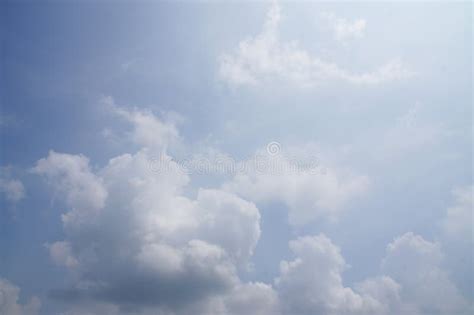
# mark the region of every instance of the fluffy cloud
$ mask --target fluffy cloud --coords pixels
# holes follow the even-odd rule
[[[9,202],[17,202],[25,197],[25,189],[23,183],[19,180],[11,178],[10,173],[10,167],[0,167],[0,193],[2,193]]]
[[[347,266],[338,248],[325,235],[301,237],[290,242],[290,248],[295,256],[294,260],[281,262],[281,275],[276,280],[276,287],[281,305],[284,314],[400,314],[424,314],[428,315],[439,314],[469,314],[472,308],[461,295],[442,266],[443,255],[439,244],[426,241],[420,236],[409,232],[395,239],[387,248],[387,253],[382,263],[381,276],[367,279],[355,285],[354,289],[343,285],[343,272]]]
[[[58,193],[62,194],[68,206],[72,207],[72,210],[62,216],[63,222],[67,224],[73,221],[78,222],[93,220],[96,216],[98,211],[104,206],[107,196],[107,192],[104,187],[101,179],[92,173],[89,166],[89,159],[82,155],[68,155],[50,151],[48,157],[39,160],[34,168],[32,169],[33,173],[44,175]]]
[[[39,160],[34,168],[34,172],[45,177],[54,189],[62,195],[69,209],[62,217],[66,239],[47,246],[55,263],[74,269],[78,279],[74,287],[56,293],[57,297],[74,301],[85,299],[101,305],[111,303],[119,306],[119,310],[155,308],[156,312],[170,310],[186,313],[189,308],[194,308],[216,296],[223,296],[242,286],[237,274],[238,268],[245,268],[260,236],[260,214],[255,205],[227,192],[200,188],[195,199],[189,198],[184,191],[190,179],[169,156],[163,155],[169,162],[168,167],[160,172],[154,172],[150,166],[157,141],[142,141],[143,137],[135,137],[136,144],[147,145],[135,154],[125,154],[111,159],[105,167],[94,171],[90,168],[88,159],[84,156],[50,152],[48,157]],[[150,119],[132,121],[136,130],[146,129],[140,124],[149,125]],[[119,109],[126,117],[134,113]],[[237,302],[229,298],[229,303],[235,306]],[[160,144],[166,146],[166,135]],[[151,121],[160,121],[155,116]]]
[[[316,219],[327,218],[334,219],[346,207],[348,203],[367,192],[369,185],[368,177],[328,167],[322,168],[315,165],[304,165],[282,154],[271,156],[257,153],[255,163],[246,163],[247,167],[241,169],[230,182],[224,184],[224,188],[229,191],[235,192],[244,197],[255,202],[262,202],[277,201],[282,202],[288,207],[290,223],[294,225],[303,225]]]
[[[281,19],[280,6],[274,2],[268,13],[261,33],[254,37],[241,41],[236,52],[222,55],[220,59],[219,72],[221,78],[231,84],[236,85],[255,85],[265,80],[278,78],[294,82],[303,86],[313,86],[328,80],[340,80],[354,84],[372,85],[388,81],[397,80],[412,76],[413,72],[409,70],[398,60],[392,60],[370,72],[360,73],[353,73],[333,63],[324,61],[316,56],[312,56],[309,52],[299,47],[297,42],[284,42],[279,39],[279,32],[278,27]],[[336,36],[342,39],[362,33],[366,23],[362,20],[351,24],[344,21],[337,20]]]
[[[23,185],[21,181],[14,179],[9,180],[1,179],[0,180],[0,191],[5,194],[6,199],[12,202],[16,202],[24,198],[25,194],[25,190]]]
[[[274,289],[269,285],[261,283],[246,283],[238,286],[229,294],[224,298],[223,303],[225,305],[222,314],[231,315],[245,315],[249,314],[258,315],[276,315],[280,314],[278,296]]]
[[[349,287],[344,284],[343,275],[347,265],[338,247],[325,235],[300,237],[289,243],[294,259],[281,262],[280,273],[273,285],[256,282],[242,282],[238,273],[246,269],[260,236],[260,214],[255,204],[241,198],[260,202],[277,200],[286,203],[290,209],[289,218],[293,224],[301,224],[322,216],[332,217],[351,200],[367,190],[369,180],[364,176],[343,173],[332,168],[295,168],[290,159],[267,148],[270,155],[265,163],[247,163],[245,169],[221,189],[199,189],[195,192],[188,189],[190,178],[166,151],[167,144],[177,138],[177,131],[171,138],[165,131],[152,141],[140,136],[131,137],[142,148],[133,154],[124,154],[110,159],[103,168],[92,169],[86,156],[53,152],[37,162],[32,171],[44,177],[54,190],[61,195],[68,209],[62,216],[65,239],[46,245],[54,263],[69,268],[76,280],[71,287],[54,292],[53,296],[72,303],[67,315],[126,314],[156,315],[213,314],[231,315],[248,314],[272,315],[337,314],[363,315],[372,314],[467,314],[471,307],[461,295],[443,267],[443,255],[439,243],[431,243],[412,233],[405,234],[388,245],[380,274]],[[456,221],[473,200],[471,190],[456,190],[457,205],[449,211],[447,222]],[[130,120],[134,135],[151,121],[161,126],[161,120],[152,114],[146,119]],[[153,158],[158,151],[167,163],[167,168],[154,169]],[[132,117],[135,110],[115,109],[125,117]],[[9,305],[24,312],[34,306],[20,306],[9,301]]]
[[[36,297],[31,297],[26,304],[19,304],[18,300],[19,298],[20,289],[5,279],[0,278],[0,314],[11,315],[34,315],[38,314],[41,304],[40,300]]]
[[[377,314],[409,314],[411,315],[416,314],[416,310],[408,305],[404,305],[400,296],[400,292],[402,289],[401,285],[391,278],[387,276],[379,276],[377,277],[367,279],[355,285],[355,289],[360,295],[366,299],[371,300],[375,307],[371,311],[375,309]]]
[[[150,315],[184,315],[191,314],[214,315],[245,315],[249,314],[256,315],[279,315],[278,298],[273,288],[267,284],[250,282],[245,284],[242,283],[235,286],[227,294],[216,295],[193,304],[185,306],[179,309],[150,307],[144,308],[139,311],[128,309],[121,309],[114,304],[105,302],[84,303],[76,304],[60,315],[99,315],[103,314],[112,315],[127,315],[131,314]]]
[[[433,243],[425,240],[420,236],[411,233],[407,233],[395,239],[395,240],[388,245],[386,256],[382,263],[382,271],[387,275],[393,278],[402,286],[401,297],[406,304],[410,305],[421,314],[467,314],[470,307],[451,280],[448,273],[443,267],[443,262],[444,256],[438,243]]]
[[[342,273],[347,266],[338,248],[324,234],[313,237],[302,237],[290,242],[290,248],[296,257],[294,260],[281,262],[281,274],[276,283],[285,314],[364,314],[375,313],[380,306],[376,300],[368,296],[363,296],[355,292],[350,288],[343,286]]]
[[[128,277],[110,288],[119,292],[102,292],[99,283],[79,283],[79,287],[91,294],[115,294],[122,299],[129,299],[128,292],[132,287],[140,305],[126,305],[111,296],[86,303],[80,303],[64,314],[72,315],[121,314],[160,314],[164,315],[205,314],[237,315],[242,314],[275,315],[343,314],[354,315],[385,314],[389,315],[408,314],[412,315],[455,314],[468,314],[471,309],[439,265],[442,254],[439,247],[410,232],[397,238],[387,246],[387,254],[383,261],[382,275],[362,281],[352,288],[344,285],[343,273],[347,265],[338,247],[325,235],[300,237],[290,242],[289,246],[295,257],[292,261],[281,261],[280,273],[273,286],[262,283],[242,283],[237,277],[232,263],[222,261],[222,256],[226,256],[225,249],[199,240],[190,241],[186,246],[179,248],[161,244],[151,244],[135,257],[141,267],[149,270],[138,283],[129,283],[136,281],[132,263],[127,266]],[[212,292],[199,292],[192,303],[184,299],[183,290],[189,293],[189,285],[200,286],[211,280],[227,280],[226,289]],[[154,305],[142,299],[146,296],[151,299],[166,299],[166,307]]]
[[[140,146],[145,147],[158,153],[167,151],[168,146],[175,144],[179,141],[179,133],[173,120],[180,120],[180,117],[175,117],[169,121],[165,121],[156,117],[151,111],[134,108],[131,110],[127,110],[116,105],[114,99],[109,96],[102,98],[101,102],[107,110],[128,122],[134,127],[128,135],[131,140]],[[110,131],[106,129],[104,135],[109,136]],[[175,114],[169,114],[169,116],[178,116]]]

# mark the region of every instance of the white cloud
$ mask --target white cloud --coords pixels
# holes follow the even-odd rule
[[[202,212],[205,216],[201,218],[201,222],[198,233],[204,239],[221,246],[229,251],[229,253],[236,261],[243,262],[247,261],[251,256],[260,236],[260,225],[259,227],[260,216],[259,212],[255,205],[244,200],[232,194],[217,190],[207,190],[201,189],[198,194],[197,203]]]
[[[80,222],[89,220],[93,220],[104,205],[107,197],[107,192],[100,178],[93,174],[89,166],[89,159],[82,155],[73,155],[58,153],[51,150],[47,158],[40,159],[32,170],[34,173],[45,176],[59,194],[63,194],[68,206],[72,207],[71,211],[63,215],[62,219],[65,224],[72,221]]]
[[[258,203],[275,201],[282,202],[288,207],[290,224],[302,225],[317,219],[325,218],[334,219],[340,214],[351,201],[365,194],[368,190],[370,181],[367,176],[354,174],[350,172],[339,170],[333,167],[320,168],[315,165],[301,166],[296,162],[282,154],[274,156],[266,156],[256,153],[262,159],[257,158],[254,163],[246,163],[252,167],[243,168],[232,180],[224,185],[224,189],[237,193],[243,197]],[[311,164],[312,160],[307,162]]]
[[[146,309],[152,307],[162,310],[172,309],[177,312],[231,291],[241,284],[236,272],[240,268],[246,268],[260,235],[260,214],[255,205],[225,191],[200,188],[195,199],[188,198],[183,192],[190,179],[169,156],[163,155],[170,161],[167,169],[160,172],[153,171],[150,166],[153,155],[147,146],[134,154],[124,154],[111,159],[105,167],[94,171],[89,166],[89,161],[85,156],[50,152],[48,157],[39,160],[33,170],[37,174],[45,176],[49,182],[62,196],[69,209],[63,216],[63,226],[66,239],[48,246],[53,262],[75,269],[79,281],[66,297],[86,298],[100,303],[112,302],[122,307],[129,306]],[[153,116],[143,121],[138,119],[136,129],[146,128],[150,121],[159,122],[158,118]],[[145,140],[143,144],[156,145]]]
[[[168,115],[171,121],[163,121],[162,119],[158,119],[151,111],[134,108],[130,110],[117,106],[112,97],[109,96],[102,99],[104,106],[114,114],[122,118],[133,125],[133,129],[129,134],[130,139],[135,143],[143,147],[145,147],[157,153],[166,152],[169,146],[175,144],[179,141],[179,133],[173,121],[182,119],[176,115],[178,114],[168,113]],[[110,131],[106,131],[106,136],[110,137]]]
[[[268,13],[261,33],[254,37],[241,41],[236,52],[220,55],[219,74],[222,79],[233,85],[255,85],[270,79],[284,79],[305,86],[313,86],[329,80],[340,80],[354,84],[371,85],[406,78],[412,76],[413,72],[405,67],[400,60],[396,59],[390,61],[371,72],[359,73],[354,73],[343,68],[334,63],[324,61],[301,48],[297,42],[284,42],[279,39],[279,32],[278,27],[281,19],[280,6],[274,2]],[[342,38],[361,33],[365,25],[364,21],[356,21],[355,24],[340,24],[338,34]]]
[[[280,314],[278,296],[274,289],[270,285],[256,282],[258,283],[249,283],[236,286],[233,291],[228,294],[223,300],[224,307],[223,308],[222,314],[229,315],[246,315],[250,314],[255,315],[276,315]]]
[[[280,265],[280,276],[276,278],[274,287],[263,283],[242,283],[236,278],[231,264],[226,265],[231,269],[222,268],[221,256],[225,254],[222,248],[199,241],[191,241],[187,248],[179,250],[181,257],[177,258],[176,253],[170,254],[176,248],[155,248],[159,254],[155,257],[150,257],[150,267],[165,267],[156,271],[168,276],[179,274],[186,265],[193,265],[192,269],[208,272],[212,270],[215,277],[228,273],[224,278],[235,280],[227,290],[204,296],[194,303],[182,307],[160,308],[145,306],[138,314],[144,315],[159,314],[165,315],[206,314],[238,315],[242,314],[271,315],[310,315],[314,314],[377,315],[399,315],[470,314],[472,307],[459,294],[440,263],[443,255],[438,244],[429,242],[411,232],[394,239],[387,247],[387,254],[382,263],[383,275],[367,279],[358,283],[352,288],[344,285],[343,273],[348,267],[338,247],[325,235],[300,237],[290,242],[289,246],[295,257],[290,261],[282,261]],[[95,302],[75,307],[83,311],[78,310],[65,313],[69,315],[100,315],[106,310],[107,314],[130,314],[127,310],[106,302]],[[154,263],[166,260],[163,265]]]
[[[473,228],[474,224],[473,205],[474,187],[472,186],[460,187],[453,190],[453,194],[455,198],[455,204],[447,210],[446,216],[443,222],[443,230],[448,237],[456,239],[473,240]]]
[[[0,278],[0,314],[11,315],[36,315],[39,311],[41,306],[41,302],[38,297],[34,297],[30,298],[26,304],[19,304],[19,299],[20,289],[5,279]]]
[[[342,273],[347,267],[339,249],[324,235],[310,237],[302,237],[290,242],[290,248],[296,257],[294,260],[281,262],[281,274],[276,283],[284,314],[366,314],[375,313],[380,306],[376,300],[370,297],[361,295],[343,285]]]
[[[382,271],[387,275],[393,278],[402,286],[401,295],[402,300],[407,304],[417,309],[420,314],[467,314],[470,306],[467,303],[451,280],[447,271],[443,269],[443,262],[444,256],[438,243],[433,243],[425,240],[420,236],[411,233],[407,233],[395,239],[395,240],[387,246],[387,252],[382,264]]]
[[[411,315],[416,314],[416,310],[413,308],[403,304],[400,296],[400,292],[402,289],[401,285],[391,278],[387,276],[377,276],[379,277],[370,278],[356,284],[355,289],[358,293],[367,299],[372,299],[376,302],[378,314],[409,314]]]
[[[367,279],[355,285],[354,289],[344,286],[343,273],[347,266],[338,248],[325,235],[301,237],[290,242],[290,248],[295,256],[294,260],[281,262],[281,274],[275,281],[280,303],[284,314],[360,314],[388,314],[392,315],[405,314],[413,315],[418,314],[432,315],[437,314],[469,314],[472,308],[460,294],[441,264],[443,256],[439,244],[429,242],[412,233],[405,233],[387,246],[387,254],[382,263],[382,276]]]
[[[49,183],[62,197],[69,210],[62,216],[65,239],[47,246],[53,262],[73,270],[78,280],[73,287],[57,293],[57,297],[78,302],[65,314],[129,314],[130,310],[141,315],[223,314],[228,315],[248,314],[273,315],[316,314],[423,314],[466,313],[471,308],[458,291],[442,264],[443,255],[439,244],[429,242],[412,233],[405,234],[388,245],[381,274],[358,283],[352,288],[344,284],[343,273],[347,266],[339,248],[325,235],[301,237],[289,243],[295,259],[281,262],[280,274],[273,285],[240,281],[239,272],[246,269],[260,236],[260,214],[255,204],[238,197],[236,193],[255,202],[280,201],[289,206],[289,217],[292,224],[303,224],[319,217],[333,217],[356,197],[366,192],[369,184],[368,178],[331,167],[294,168],[293,160],[282,154],[273,154],[262,164],[253,164],[224,185],[224,189],[198,189],[195,197],[190,197],[187,188],[190,178],[175,161],[162,150],[168,142],[162,136],[160,141],[136,141],[143,146],[138,152],[114,157],[102,168],[92,169],[86,156],[51,152],[47,157],[39,160],[33,170],[37,174],[45,177]],[[449,218],[458,218],[459,208],[469,207],[472,197],[466,190],[458,190],[457,203]],[[149,146],[160,149],[163,158],[167,160],[167,167],[156,171],[151,163],[155,152]],[[161,120],[150,113],[148,119],[134,121],[135,130],[146,129],[150,121],[161,124]]]
[[[442,266],[443,255],[439,244],[429,242],[410,232],[394,240],[387,248],[387,254],[382,264],[382,275],[360,282],[353,288],[344,285],[343,273],[347,265],[338,248],[325,235],[301,237],[289,243],[295,259],[281,262],[281,270],[274,287],[261,283],[242,283],[238,276],[238,268],[245,267],[260,237],[259,213],[255,205],[227,192],[200,188],[194,200],[182,194],[190,179],[170,160],[171,167],[158,174],[149,170],[147,149],[133,155],[127,154],[111,159],[105,167],[92,174],[86,158],[51,152],[48,158],[40,160],[36,169],[49,170],[44,173],[54,185],[65,182],[64,186],[73,192],[82,186],[84,177],[101,184],[107,196],[93,220],[64,221],[66,240],[49,246],[51,257],[57,263],[72,268],[78,272],[80,281],[65,296],[86,297],[91,308],[72,309],[70,314],[100,314],[105,308],[111,314],[127,314],[128,307],[133,307],[140,314],[155,314],[172,315],[193,313],[234,315],[251,313],[264,315],[287,314],[401,314],[425,314],[468,313],[469,305],[460,294]],[[70,191],[63,189],[64,198],[73,211],[88,211],[74,205],[77,199],[69,197]],[[299,189],[317,184],[303,181],[295,186]],[[262,187],[276,183],[274,179],[265,181]],[[256,190],[260,187],[249,185],[250,190]],[[283,182],[300,181],[286,178]],[[73,171],[67,171],[64,165],[68,165]]]
[[[24,198],[25,194],[25,190],[23,185],[21,181],[15,179],[7,180],[3,179],[0,179],[0,191],[5,194],[7,200],[11,201],[12,202],[17,202]]]
[[[15,203],[21,200],[25,197],[25,189],[23,184],[20,180],[11,178],[10,171],[11,173],[10,167],[0,167],[0,193],[2,193],[9,202]]]
[[[333,30],[335,39],[341,42],[345,42],[349,40],[363,37],[365,33],[366,24],[367,24],[366,20],[361,18],[350,21],[346,19],[337,17],[334,13],[326,12],[320,15],[327,20]]]

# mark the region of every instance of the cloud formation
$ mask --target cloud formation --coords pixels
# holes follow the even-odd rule
[[[388,245],[386,255],[382,262],[381,275],[359,282],[352,288],[344,286],[343,273],[347,265],[338,248],[324,235],[301,237],[290,242],[290,248],[295,256],[294,260],[281,262],[281,274],[276,280],[276,286],[284,314],[394,314],[468,314],[473,308],[459,292],[446,271],[442,268],[443,254],[439,244],[430,242],[413,233],[405,233]]]
[[[280,266],[281,274],[276,281],[280,299],[283,303],[284,314],[369,314],[377,310],[378,305],[376,300],[367,296],[361,296],[348,287],[344,287],[342,279],[342,273],[347,266],[338,248],[324,235],[310,237],[301,237],[290,242],[290,247],[296,258],[291,261],[283,261]]]
[[[317,165],[310,165],[296,169],[292,159],[283,154],[279,154],[274,156],[262,155],[262,159],[253,164],[254,167],[248,167],[236,174],[232,180],[224,184],[224,189],[237,193],[247,199],[259,203],[276,201],[284,203],[288,208],[288,213],[290,224],[295,225],[303,225],[318,219],[335,219],[341,211],[345,210],[350,202],[366,194],[369,189],[370,181],[366,175],[353,174],[352,172],[340,170],[335,167],[321,167]]]
[[[158,175],[150,169],[152,147],[167,145],[168,134],[162,133],[150,143],[141,137],[133,137],[137,143],[145,146],[134,154],[124,154],[111,159],[105,167],[95,171],[90,168],[88,159],[84,156],[59,153],[51,151],[47,157],[38,161],[33,171],[46,178],[52,187],[61,194],[69,210],[61,216],[66,239],[47,246],[54,262],[72,269],[78,275],[74,287],[56,293],[56,296],[68,300],[84,300],[114,303],[123,308],[157,307],[161,309],[184,309],[218,294],[223,294],[236,289],[241,285],[237,275],[238,268],[246,268],[260,235],[260,214],[255,205],[230,193],[219,190],[200,189],[193,200],[183,193],[189,179],[170,158],[171,169]],[[145,125],[160,121],[154,115],[145,119],[131,120],[138,131]],[[132,117],[133,113],[120,109],[124,115]]]
[[[170,120],[158,119],[151,111],[137,108],[125,109],[117,105],[112,97],[108,96],[102,98],[101,102],[106,109],[111,113],[121,118],[132,125],[132,129],[127,135],[130,140],[141,147],[145,147],[158,153],[165,152],[170,145],[173,145],[179,142],[179,133],[174,122]],[[175,120],[179,120],[181,117],[175,117]],[[179,115],[173,113],[174,117]],[[106,130],[106,135],[110,132]],[[167,113],[171,116],[171,113]]]
[[[407,233],[395,239],[395,240],[388,245],[386,255],[382,263],[382,271],[386,274],[394,278],[402,286],[401,297],[404,302],[416,309],[419,314],[467,314],[470,307],[458,290],[443,267],[444,255],[439,244],[430,242],[425,240],[420,236],[412,233]]]
[[[31,297],[26,304],[20,304],[18,300],[19,300],[20,288],[5,279],[0,278],[0,314],[11,315],[37,315],[41,307],[41,301],[36,297]]]
[[[32,172],[44,177],[52,188],[59,193],[68,209],[62,216],[65,239],[46,245],[53,263],[69,269],[75,279],[71,286],[53,292],[54,297],[67,302],[70,307],[66,315],[131,314],[152,315],[216,314],[229,315],[249,314],[276,315],[345,314],[349,315],[442,314],[468,314],[472,307],[461,294],[443,265],[444,257],[440,244],[428,241],[413,233],[406,233],[389,244],[379,273],[351,286],[345,284],[343,274],[348,266],[338,247],[326,235],[302,236],[288,243],[294,258],[280,262],[280,271],[272,283],[244,282],[239,275],[247,269],[261,234],[259,210],[253,202],[271,200],[285,202],[290,208],[289,218],[294,225],[323,216],[333,216],[344,204],[367,190],[368,179],[362,176],[342,174],[331,168],[325,168],[324,174],[314,172],[312,168],[282,174],[256,168],[249,173],[239,174],[220,189],[199,188],[193,196],[186,190],[191,179],[163,149],[177,137],[161,132],[151,141],[143,141],[143,137],[131,137],[141,149],[133,154],[123,154],[110,159],[104,167],[93,169],[85,156],[50,151],[48,156],[38,161]],[[161,126],[161,120],[148,111],[145,119],[129,119],[133,135],[145,125]],[[268,149],[273,167],[279,163],[275,170],[292,170],[289,158]],[[159,151],[168,162],[168,167],[157,173],[152,168],[153,153]],[[460,189],[457,201],[463,208],[472,201],[466,191]],[[124,117],[132,117],[134,112],[118,107]]]
[[[22,182],[17,179],[11,178],[10,173],[10,167],[0,167],[0,192],[8,202],[15,203],[21,200],[25,197],[25,188]]]
[[[238,45],[238,49],[234,52],[221,55],[219,63],[219,75],[223,80],[232,85],[257,85],[262,82],[276,79],[289,81],[305,87],[317,85],[329,80],[338,80],[357,85],[373,85],[411,77],[414,73],[410,70],[398,59],[392,60],[372,71],[361,73],[354,73],[341,67],[335,63],[328,62],[323,60],[300,47],[296,41],[290,42],[284,42],[279,37],[279,26],[281,18],[281,9],[277,3],[273,2],[271,7],[267,14],[261,33],[253,37],[241,41]],[[344,39],[362,33],[365,26],[365,21],[361,20],[351,24],[343,20],[335,19],[336,38]]]

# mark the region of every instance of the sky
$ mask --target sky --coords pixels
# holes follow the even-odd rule
[[[386,315],[462,315],[474,312],[472,134],[472,4],[468,2],[351,2],[98,1],[3,1],[0,5],[1,62],[0,67],[0,315]]]

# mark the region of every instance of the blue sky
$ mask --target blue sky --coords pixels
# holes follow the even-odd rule
[[[1,3],[0,202],[0,314],[61,314],[117,314],[269,314],[468,314],[473,310],[472,229],[472,4],[467,2],[344,3],[340,2],[9,2]]]

